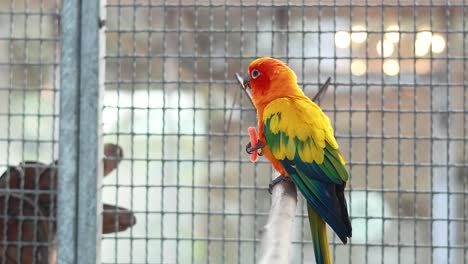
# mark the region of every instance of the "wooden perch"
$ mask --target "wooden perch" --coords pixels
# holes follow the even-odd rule
[[[297,193],[295,185],[290,181],[281,181],[273,186],[272,193],[272,203],[267,224],[263,227],[263,235],[262,239],[259,263],[262,264],[289,263],[290,250],[291,246],[292,226],[294,221],[297,204]]]

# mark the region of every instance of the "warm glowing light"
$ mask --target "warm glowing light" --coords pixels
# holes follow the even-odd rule
[[[355,25],[357,26],[353,26],[352,29],[353,33],[351,34],[351,38],[353,42],[358,43],[363,43],[367,38],[367,33],[365,32],[366,28],[365,27],[360,25]]]
[[[432,52],[437,53],[441,53],[445,48],[446,42],[445,44],[445,39],[440,35],[433,35],[432,38]]]
[[[387,57],[393,54],[394,48],[393,44],[389,41],[385,39],[383,40],[383,44],[382,46],[382,41],[379,41],[377,44],[376,48],[377,52],[380,56]]]
[[[428,53],[431,46],[432,38],[432,33],[428,31],[422,31],[424,32],[420,32],[416,35],[415,46],[415,55],[418,56],[424,56]]]
[[[415,45],[415,52],[416,56],[420,56],[418,57],[425,56],[428,52],[430,47],[430,43],[431,42],[427,43],[422,40],[416,40]]]
[[[389,33],[385,33],[385,38],[389,41],[393,43],[395,43],[399,42],[400,38],[399,30],[399,26],[397,25],[392,25],[388,27],[387,27],[386,31]]]
[[[353,75],[357,76],[361,76],[365,74],[367,70],[366,67],[366,63],[362,60],[353,60],[353,61],[351,64],[351,71]]]
[[[430,42],[432,38],[432,32],[428,31],[424,31],[417,33],[416,38],[417,39],[424,40],[428,42]]]
[[[335,37],[335,43],[336,47],[341,48],[345,48],[349,47],[351,40],[350,35],[348,32],[342,31],[338,31],[340,32],[336,32]]]
[[[398,74],[400,70],[399,63],[395,60],[386,60],[383,64],[383,69],[384,73],[390,76],[394,76]]]

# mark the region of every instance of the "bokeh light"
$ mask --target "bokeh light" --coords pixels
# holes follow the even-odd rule
[[[348,48],[351,42],[350,34],[347,32],[343,31],[339,31],[335,33],[335,43],[336,47],[341,48]]]
[[[351,38],[353,42],[358,43],[362,43],[366,41],[367,37],[366,29],[365,27],[360,25],[357,25],[352,27],[352,31]]]
[[[420,57],[424,56],[428,53],[431,46],[432,38],[432,33],[429,31],[425,31],[417,33],[415,43],[415,55]]]
[[[386,28],[386,31],[389,33],[385,33],[385,39],[393,43],[395,43],[399,42],[400,38],[400,34],[396,31],[399,31],[399,26],[397,25],[391,25]]]
[[[394,76],[398,74],[400,70],[399,64],[397,60],[386,60],[383,64],[383,70],[385,74],[390,76]]]
[[[352,75],[359,76],[361,76],[365,74],[367,70],[366,64],[364,60],[353,60],[351,64],[351,71]]]
[[[437,34],[432,36],[432,52],[436,53],[440,53],[444,51],[446,44],[445,39],[440,35]]]
[[[377,53],[381,56],[386,57],[387,57],[393,54],[394,50],[394,45],[389,41],[385,39],[384,39],[382,45],[382,41],[379,41],[376,46]]]

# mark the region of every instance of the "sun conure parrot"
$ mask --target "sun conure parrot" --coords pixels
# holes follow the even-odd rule
[[[348,174],[344,166],[345,162],[339,150],[329,118],[323,112],[320,107],[306,96],[297,84],[297,78],[294,72],[286,64],[279,60],[271,58],[260,58],[253,61],[249,66],[249,77],[244,80],[244,89],[250,88],[253,103],[257,110],[258,120],[258,145],[247,145],[248,152],[262,148],[263,155],[269,160],[280,175],[273,183],[290,178],[307,200],[309,219],[316,261],[318,263],[331,263],[331,259],[325,221],[334,230],[343,243],[347,244],[347,238],[352,236],[352,229],[348,214],[344,191],[348,178]]]

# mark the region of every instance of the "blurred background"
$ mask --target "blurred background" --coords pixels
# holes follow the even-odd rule
[[[281,59],[294,69],[306,94],[312,97],[329,76],[333,81],[321,105],[331,119],[351,176],[346,193],[353,227],[353,237],[348,245],[342,245],[329,229],[333,257],[337,263],[468,263],[468,181],[467,176],[468,146],[468,58],[468,3],[461,1],[356,1],[200,1],[108,0],[105,39],[105,88],[103,114],[103,142],[121,145],[124,156],[119,168],[103,181],[102,201],[132,209],[138,223],[128,231],[102,236],[102,263],[254,263],[259,253],[260,232],[268,217],[270,198],[267,188],[274,172],[264,158],[252,165],[244,149],[248,140],[247,127],[256,125],[255,111],[234,78],[236,72],[245,73],[251,60],[264,55]],[[49,163],[58,158],[58,142],[60,38],[60,0],[0,0],[0,172],[25,160],[34,160]],[[312,261],[313,252],[304,204],[300,196],[293,234],[291,264]]]

